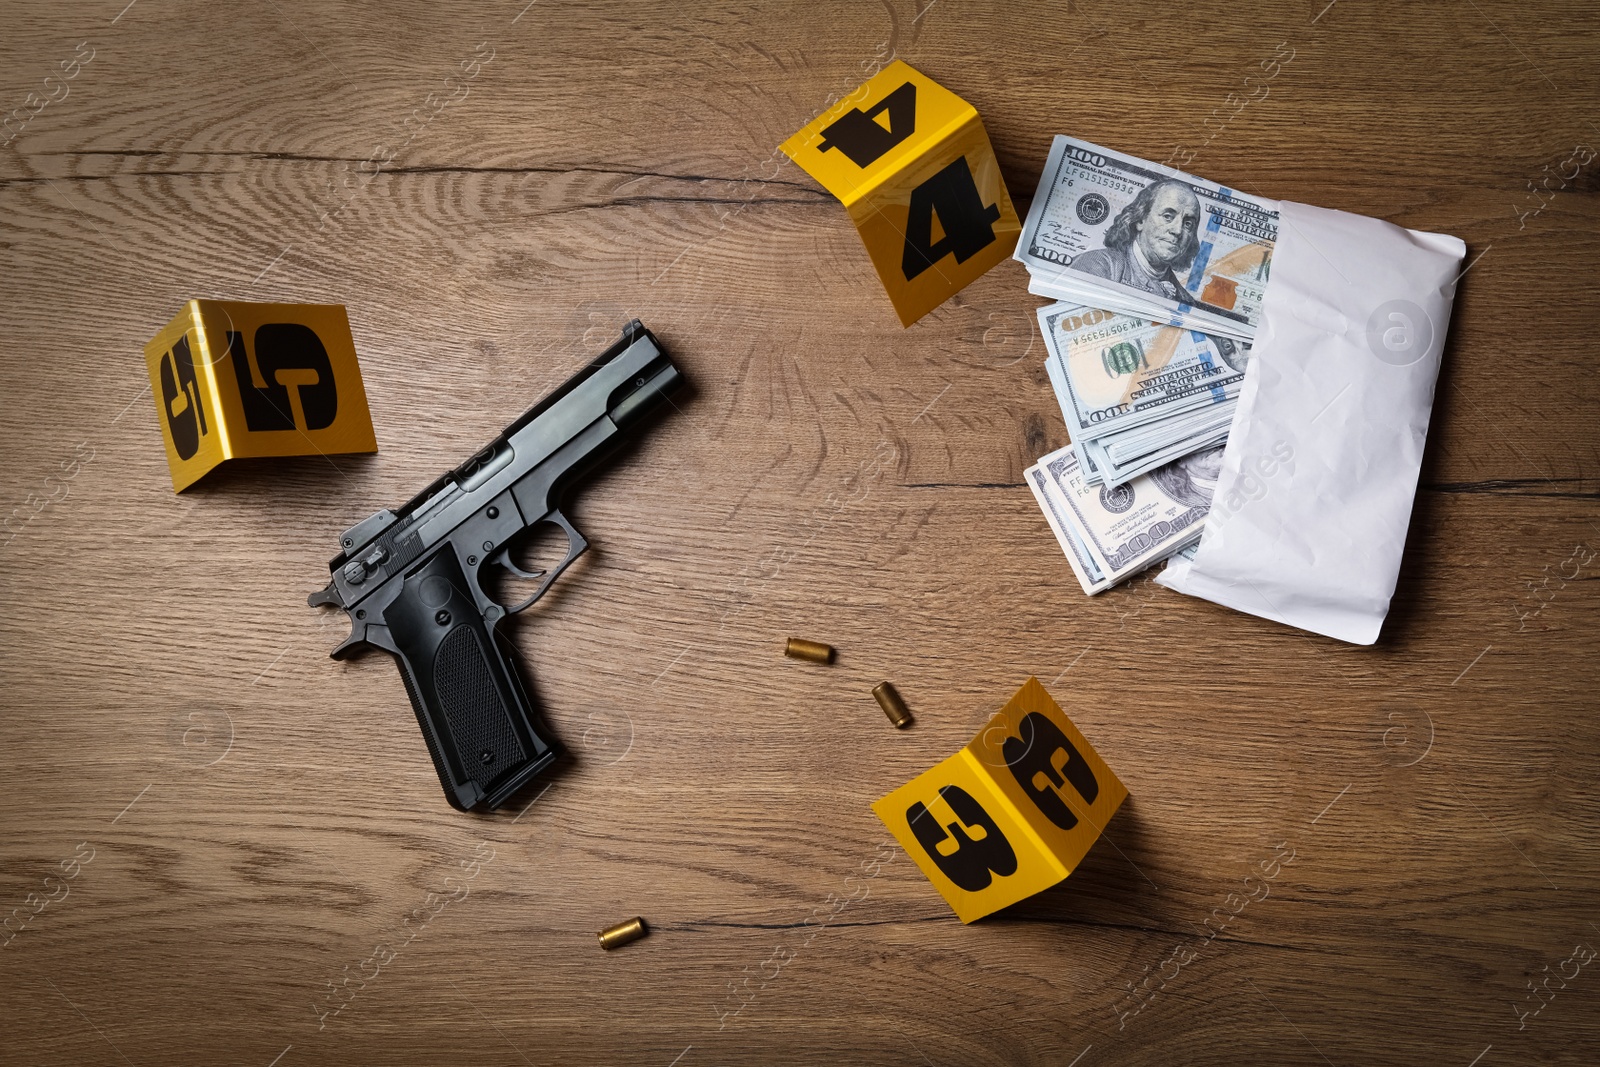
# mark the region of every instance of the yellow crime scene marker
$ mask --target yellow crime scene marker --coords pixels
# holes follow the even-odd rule
[[[225,461],[236,458],[376,452],[376,441],[345,308],[339,305],[253,303],[194,299],[144,347],[174,490],[180,492]]]
[[[902,61],[895,61],[782,144],[783,151],[842,202],[854,222],[903,325],[909,326],[1013,252],[1021,227],[986,132],[974,107]]]
[[[1126,798],[1127,790],[1037,680],[1031,677],[965,748],[874,803],[872,808],[964,923],[983,917],[1060,882],[1076,868]]]

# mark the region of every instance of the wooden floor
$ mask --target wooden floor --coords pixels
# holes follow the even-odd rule
[[[1600,446],[1596,274],[1600,267],[1600,7],[1591,2],[1165,4],[885,3],[203,3],[11,0],[0,19],[0,77],[14,137],[0,153],[5,393],[0,419],[5,617],[0,626],[0,913],[19,908],[0,956],[0,1062],[7,1064],[1050,1064],[1593,1064],[1600,1044],[1600,814]],[[1024,466],[1065,442],[1020,265],[1007,261],[912,329],[901,329],[843,210],[775,147],[889,56],[906,60],[978,106],[1022,211],[1056,132],[1153,159],[1193,148],[1195,172],[1236,187],[1458,235],[1469,244],[1399,591],[1378,645],[1350,647],[1167,592],[1147,579],[1086,599],[1021,480]],[[343,528],[452,467],[611,340],[633,315],[659,333],[694,387],[629,459],[591,484],[574,511],[596,548],[516,633],[552,730],[572,753],[546,791],[482,818],[447,808],[389,658],[329,661],[344,623],[305,607]],[[1030,673],[1045,682],[1133,794],[1070,880],[991,919],[963,927],[871,813],[869,803],[959,747]],[[348,307],[381,451],[374,456],[249,463],[172,494],[141,349],[189,297],[341,303]],[[894,731],[868,693],[883,678],[897,684],[918,721]],[[833,642],[831,669],[781,658],[789,634]],[[603,954],[595,932],[638,914],[652,936]],[[1239,905],[1251,866],[1292,854],[1265,897]],[[1267,95],[1240,106],[1247,75],[1288,54]],[[1214,940],[1201,924],[1218,907],[1239,914]]]

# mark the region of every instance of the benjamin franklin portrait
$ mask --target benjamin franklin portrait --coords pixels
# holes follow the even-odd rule
[[[1225,444],[1220,444],[1187,455],[1152,471],[1151,476],[1166,494],[1176,501],[1190,507],[1209,508],[1220,474]]]
[[[1246,342],[1240,342],[1218,336],[1212,336],[1210,339],[1223,362],[1236,373],[1244,373],[1251,355],[1251,345]]]
[[[1165,298],[1190,303],[1199,303],[1178,278],[1176,271],[1188,268],[1198,252],[1201,205],[1191,186],[1180,180],[1166,179],[1149,185],[1120,211],[1104,235],[1105,248],[1088,251],[1075,258],[1069,267]]]

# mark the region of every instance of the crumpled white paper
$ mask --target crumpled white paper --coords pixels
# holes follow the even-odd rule
[[[1421,463],[1443,345],[1465,244],[1453,236],[1414,231],[1364,216],[1281,201],[1280,228],[1257,336],[1202,540],[1192,560],[1175,558],[1155,580],[1177,591],[1348,642],[1369,645],[1376,640],[1395,588]]]

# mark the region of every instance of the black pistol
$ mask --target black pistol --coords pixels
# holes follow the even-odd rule
[[[307,602],[344,608],[353,631],[330,655],[339,660],[370,646],[393,653],[448,802],[460,811],[499,807],[558,757],[559,746],[538,733],[533,705],[514,665],[514,653],[498,626],[536,602],[589,544],[560,510],[566,492],[612,450],[641,431],[645,419],[683,379],[648,329],[635,319],[609,349],[510,425],[499,437],[460,466],[440,477],[400,509],[379,511],[343,532],[340,552],[330,562],[331,582]],[[544,522],[560,528],[569,540],[565,560],[548,571],[524,571],[509,557],[509,550],[524,532]],[[539,584],[523,602],[507,608],[486,594],[479,578],[489,563]]]

